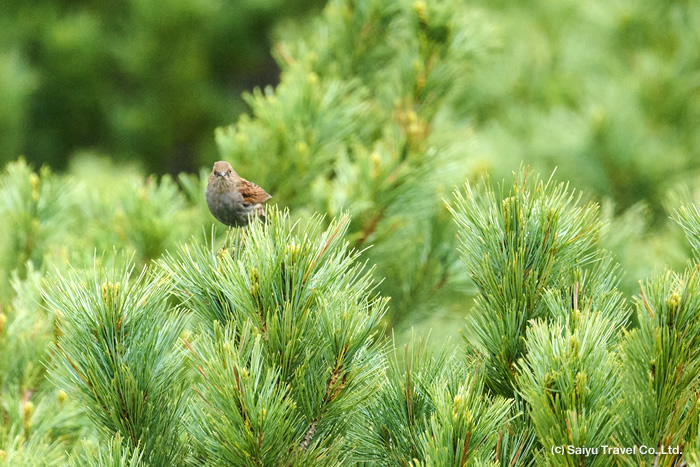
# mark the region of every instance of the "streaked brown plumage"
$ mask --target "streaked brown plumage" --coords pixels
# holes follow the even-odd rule
[[[225,161],[217,161],[209,177],[206,193],[206,199],[209,209],[216,219],[227,225],[237,227],[247,226],[251,217],[265,220],[263,203],[272,197],[265,190],[255,184],[244,179],[237,174],[229,163]]]

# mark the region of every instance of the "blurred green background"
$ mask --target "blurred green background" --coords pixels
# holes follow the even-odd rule
[[[334,216],[347,211],[354,217],[349,239],[376,267],[379,292],[392,297],[388,323],[404,333],[412,326],[441,329],[438,335],[454,335],[474,291],[459,260],[453,222],[444,206],[457,186],[486,174],[509,183],[519,166],[569,183],[587,199],[598,201],[608,226],[599,243],[613,251],[626,272],[622,287],[628,295],[636,293],[638,281],[663,264],[683,265],[689,252],[679,229],[667,220],[682,198],[697,190],[700,165],[700,9],[699,3],[608,0],[544,2],[487,1],[302,1],[132,0],[120,3],[4,0],[0,5],[0,159],[3,164],[23,156],[28,163],[8,166],[3,176],[3,213],[10,221],[0,233],[5,240],[2,269],[5,279],[60,257],[74,262],[109,248],[132,250],[143,264],[175,245],[209,230],[214,223],[201,196],[213,160],[228,159],[241,175],[260,184],[299,219],[318,211]],[[54,171],[32,176],[44,163]],[[6,284],[5,301],[14,295]],[[69,233],[80,225],[81,236]]]
[[[317,0],[292,1],[274,0],[246,1],[186,0],[105,2],[40,0],[34,2],[7,0],[0,4],[0,109],[0,161],[12,160],[21,154],[37,165],[45,163],[56,169],[65,169],[68,161],[75,153],[91,151],[120,160],[139,161],[148,173],[172,173],[194,171],[217,156],[213,136],[214,127],[234,121],[245,108],[240,97],[242,92],[255,86],[277,83],[279,71],[270,55],[272,28],[280,21],[319,10],[324,2]]]

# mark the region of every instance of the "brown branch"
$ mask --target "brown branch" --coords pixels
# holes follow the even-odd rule
[[[655,315],[650,306],[647,300],[642,287],[642,283],[643,282],[639,281],[640,289],[641,296],[646,309],[647,309],[650,314],[652,318],[655,318]]]
[[[380,209],[375,215],[364,223],[363,224],[362,232],[357,244],[362,245],[367,240],[369,236],[375,232],[378,225],[384,215],[384,210]]]
[[[241,415],[243,416],[245,424],[249,424],[248,416],[247,414],[247,410],[244,399],[243,394],[243,389],[239,377],[238,372],[234,365],[233,369],[236,385],[240,395],[241,406],[242,408]]]
[[[207,381],[208,379],[208,378],[201,366],[197,364],[196,367],[197,369],[202,375]]]
[[[276,42],[274,46],[275,50],[279,55],[282,60],[289,66],[294,65],[296,61],[290,54],[282,42]]]
[[[471,431],[469,431],[466,436],[464,442],[462,455],[460,465],[463,466],[465,465],[467,452],[468,443],[471,435]]]
[[[226,417],[226,413],[220,408],[211,403],[193,384],[192,388],[202,399],[204,401],[211,407],[219,412]]]
[[[340,394],[347,384],[347,374],[343,374],[340,385],[336,386],[337,381],[340,377],[342,370],[342,361],[348,346],[346,343],[336,361],[336,365],[329,379],[324,397],[324,404],[332,401]]]
[[[514,467],[517,461],[520,456],[520,454],[525,442],[524,436],[520,443],[513,459],[511,462],[510,467]]]
[[[340,394],[347,384],[346,380],[347,374],[343,374],[341,384],[336,387],[336,384],[342,373],[342,361],[348,346],[346,342],[340,354],[336,360],[335,367],[329,378],[321,408],[317,416],[311,422],[299,446],[300,450],[305,451],[308,447],[312,440],[318,425],[318,421],[325,411],[328,403],[332,401]],[[293,452],[291,447],[289,452]]]
[[[302,441],[299,446],[299,450],[306,451],[315,433],[318,423],[318,419],[313,419],[306,432]]]
[[[496,446],[495,459],[496,457],[496,462],[500,464],[500,453],[502,437],[503,432],[499,430],[498,437]]]
[[[304,276],[302,280],[302,284],[305,284],[309,274],[315,266],[317,262],[326,251],[329,247],[332,242],[338,234],[340,230],[349,220],[347,216],[343,216],[338,223],[336,227],[329,237],[324,246],[311,263]]]
[[[411,423],[413,423],[413,418],[412,395],[412,391],[410,362],[408,358],[407,346],[404,345],[405,354],[407,369],[407,398],[409,421]]]
[[[195,355],[198,359],[202,360],[198,354],[196,352],[188,341],[184,338],[180,338],[180,339],[187,349]]]

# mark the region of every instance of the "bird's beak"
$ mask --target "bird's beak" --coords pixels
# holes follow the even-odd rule
[[[218,175],[222,177],[225,177],[227,173],[226,171],[220,171],[222,172],[218,172]]]

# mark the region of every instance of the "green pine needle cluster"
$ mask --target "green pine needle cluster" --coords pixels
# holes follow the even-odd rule
[[[669,446],[681,446],[686,450],[698,443],[698,378],[700,367],[698,313],[700,309],[700,283],[697,263],[679,274],[668,270],[641,284],[640,296],[636,305],[640,326],[626,334],[621,344],[621,354],[623,366],[624,388],[627,393],[625,413],[629,414],[623,440],[638,444]],[[658,465],[673,465],[678,460],[678,456],[663,456]]]
[[[468,314],[464,334],[468,349],[485,362],[488,385],[493,392],[524,402],[521,406],[537,434],[539,450],[533,451],[533,461],[556,465],[584,462],[591,465],[610,465],[612,455],[601,452],[602,447],[653,446],[662,456],[637,452],[616,457],[626,463],[662,461],[671,465],[680,459],[679,454],[663,452],[661,446],[684,449],[695,444],[696,398],[700,372],[695,363],[694,330],[698,308],[694,266],[682,276],[669,272],[643,283],[635,313],[640,328],[629,328],[630,305],[618,289],[620,269],[609,253],[599,247],[601,224],[595,204],[581,205],[564,185],[529,177],[526,170],[519,172],[510,188],[502,187],[499,196],[487,181],[474,188],[467,184],[464,192],[457,192],[453,213],[459,226],[462,258],[480,292]],[[548,450],[558,446],[595,447],[594,455],[579,451],[556,454]],[[698,232],[686,223],[690,238]]]
[[[676,211],[676,219],[683,229],[692,248],[694,254],[696,258],[700,258],[700,212],[696,204],[690,204],[688,205],[683,205]]]
[[[117,256],[110,265],[98,267],[83,277],[73,272],[53,279],[43,294],[48,308],[55,313],[58,337],[55,344],[55,365],[48,376],[83,408],[106,441],[119,434],[130,447],[140,449],[146,462],[157,465],[182,462],[185,453],[181,422],[187,406],[184,354],[178,339],[184,328],[186,317],[180,310],[168,306],[169,289],[165,275],[143,271],[139,276],[133,273],[133,266]]]
[[[598,447],[613,444],[614,436],[621,421],[622,389],[617,376],[620,372],[619,358],[609,349],[616,330],[600,313],[587,312],[581,313],[576,309],[576,324],[574,328],[540,321],[535,323],[528,329],[526,349],[527,356],[521,362],[517,378],[518,388],[529,407],[529,415],[543,447],[560,446]],[[567,451],[562,457],[549,457],[549,465],[567,465],[580,462],[583,457],[579,454],[570,455]],[[590,465],[611,465],[611,456],[600,455],[590,461]]]
[[[389,366],[375,405],[368,414],[372,429],[359,438],[361,449],[367,450],[368,460],[377,465],[486,465],[503,460],[506,450],[500,449],[505,431],[510,430],[509,423],[513,418],[512,401],[499,397],[493,398],[485,392],[481,362],[474,360],[466,361],[444,348],[435,352],[426,347],[426,342],[416,340],[413,346],[395,350],[389,361]],[[524,451],[515,455],[515,461],[521,458]]]
[[[599,259],[592,248],[601,225],[595,205],[576,206],[578,199],[568,192],[565,185],[527,177],[526,171],[509,189],[503,187],[500,195],[487,185],[474,190],[467,184],[465,194],[458,192],[453,213],[460,230],[461,250],[465,265],[479,291],[475,304],[467,316],[467,337],[480,352],[486,352],[489,384],[498,394],[511,396],[514,392],[515,363],[524,353],[525,342],[522,338],[530,321],[539,318],[554,318],[558,312],[549,308],[545,296],[559,289],[569,287],[574,275]]]
[[[130,448],[122,442],[121,434],[117,433],[113,438],[106,442],[100,444],[87,442],[83,442],[83,449],[78,455],[71,457],[69,466],[73,467],[142,467],[147,464],[142,461],[142,452],[137,448]]]
[[[291,222],[289,214],[272,208],[266,214],[270,222],[243,230],[231,230],[220,250],[215,251],[212,245],[187,245],[178,253],[158,262],[173,283],[174,293],[197,318],[205,338],[186,344],[203,380],[195,388],[200,398],[194,416],[200,423],[195,438],[209,461],[244,465],[306,462],[316,458],[338,462],[351,457],[352,445],[347,433],[371,398],[384,365],[381,318],[386,309],[386,300],[376,297],[370,273],[357,259],[360,252],[350,250],[344,237],[350,220],[345,216],[324,228],[322,218],[316,217],[303,224]],[[239,412],[234,420],[224,421],[233,407]]]

